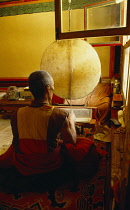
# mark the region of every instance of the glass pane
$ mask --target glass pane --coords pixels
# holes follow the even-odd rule
[[[63,8],[62,15],[62,32],[76,31],[80,31],[84,30],[84,7],[82,4],[82,9],[81,7],[80,9],[78,5],[74,5],[74,0],[71,0],[71,2],[69,5],[68,0],[63,0],[62,3],[63,5],[62,10]]]
[[[96,4],[99,6],[91,7],[85,7],[85,29],[89,30],[98,29],[115,28],[121,27],[125,27],[126,25],[126,21],[124,21],[124,2],[120,2],[122,3],[116,3],[108,5],[106,3],[102,5],[103,4]]]
[[[100,29],[113,28],[125,27],[126,25],[126,10],[127,0],[118,0],[118,2],[121,1],[120,3],[117,3],[117,0],[109,0],[104,1],[98,0],[97,1],[87,0],[82,1],[78,0],[62,0],[62,32],[77,31]]]
[[[106,44],[106,45],[109,44],[107,45],[112,44],[114,45],[115,44],[120,44],[121,43],[121,39],[120,41],[121,37],[117,36],[106,36],[104,37],[94,37],[86,38],[86,41],[93,45],[97,43],[99,44],[103,44],[101,45]]]

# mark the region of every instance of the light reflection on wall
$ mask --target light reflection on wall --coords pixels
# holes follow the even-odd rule
[[[129,56],[130,51],[130,47],[124,50],[124,52],[125,60],[124,58],[123,73],[122,84],[122,88],[123,94],[125,101],[127,107],[128,102],[128,98],[129,86],[129,74],[130,76],[129,68],[130,54]]]

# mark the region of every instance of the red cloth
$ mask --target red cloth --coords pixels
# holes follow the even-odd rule
[[[3,168],[7,168],[13,166],[15,166],[21,174],[25,175],[29,175],[39,173],[47,172],[52,171],[58,168],[62,165],[62,158],[60,150],[61,150],[61,147],[59,146],[52,152],[40,153],[36,153],[35,148],[33,144],[32,143],[32,154],[27,148],[26,151],[24,146],[24,153],[16,153],[13,145],[11,145],[7,151],[2,155],[0,157],[0,167]],[[42,145],[43,141],[39,141],[42,142],[40,145],[41,145],[41,152],[43,149],[43,145]],[[33,153],[34,152],[35,150],[35,153]],[[21,151],[23,152],[23,150]],[[38,144],[38,141],[37,142]]]
[[[59,145],[53,152],[44,154],[42,153],[29,153],[27,149],[25,151],[24,149],[25,154],[15,153],[14,147],[11,145],[9,149],[8,149],[6,153],[0,156],[0,167],[9,167],[13,165],[24,175],[27,175],[52,171],[61,166],[62,162],[62,156],[60,159],[59,156],[61,148]],[[70,143],[65,144],[66,149],[67,147],[68,154],[65,158],[68,156],[70,160],[71,158],[74,160],[74,164],[79,167],[81,172],[81,168],[83,165],[83,171],[85,167],[86,168],[93,168],[97,166],[97,162],[99,159],[99,153],[102,157],[108,153],[106,151],[96,148],[94,141],[90,140],[89,138],[83,137],[79,137],[78,136],[76,145],[73,145]],[[35,150],[35,146],[31,148]],[[43,153],[42,149],[41,150]]]
[[[119,203],[120,201],[120,181],[118,181],[114,184],[113,188],[113,192],[116,203]]]
[[[61,167],[62,163],[61,159],[62,159],[59,154],[60,154],[60,147],[57,147],[50,155],[49,153],[45,155],[43,154],[21,154],[17,153],[15,154],[14,163],[15,167],[18,169],[21,174],[26,175],[36,174],[40,173],[49,172],[55,170],[60,167]]]
[[[4,154],[0,155],[0,168],[7,168],[13,166],[13,160],[14,152],[14,148],[12,144]]]
[[[52,171],[58,168],[62,165],[62,161],[61,150],[61,146],[57,146],[52,152],[48,152],[46,141],[30,139],[20,139],[20,147],[21,153],[15,153],[14,158],[13,160],[14,164],[21,174],[25,175],[29,175],[34,174],[48,172]]]
[[[91,140],[87,138],[83,137],[78,137],[77,140],[78,140],[76,144],[77,145],[73,145],[69,143],[66,144],[66,147],[69,153],[74,160],[79,161],[83,159],[88,152],[91,146],[94,145],[94,142]]]
[[[27,154],[37,154],[35,153],[40,154],[46,154],[48,153],[48,149],[47,146],[46,141],[41,140],[27,139],[21,139],[19,140],[20,144],[20,151],[21,149],[22,153]]]
[[[89,138],[83,137],[79,137],[76,145],[73,145],[69,143],[65,145],[64,154],[64,155],[67,160],[72,166],[75,172],[80,178],[83,177],[91,178],[93,176],[97,173],[98,168],[100,160],[100,157],[96,149],[96,147],[94,141],[90,140]]]
[[[73,144],[68,143],[65,145],[67,149],[70,156],[76,161],[81,161],[87,154],[92,146],[93,146],[94,150],[95,148],[95,153],[97,152],[100,156],[101,157],[105,156],[109,153],[106,151],[96,147],[94,143],[95,142],[89,139],[90,138],[82,137],[78,137],[77,140],[78,140],[76,145],[71,145]]]
[[[64,103],[64,99],[59,97],[54,94],[53,93],[52,104],[63,104]]]

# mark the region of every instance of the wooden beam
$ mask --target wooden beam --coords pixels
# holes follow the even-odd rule
[[[60,0],[56,1],[58,0],[55,0],[55,31],[56,35],[55,33],[56,40],[59,39],[60,39],[59,36],[61,33],[61,24],[62,26],[61,19],[61,7],[62,9],[61,5],[62,5]]]
[[[109,36],[129,35],[130,33],[128,33],[128,29],[123,27],[120,28],[108,29],[93,30],[83,31],[78,31],[63,33],[59,33],[58,38],[61,39],[67,39],[78,38],[93,37]]]
[[[123,49],[125,49],[129,47],[130,47],[130,38],[123,47],[125,48]]]

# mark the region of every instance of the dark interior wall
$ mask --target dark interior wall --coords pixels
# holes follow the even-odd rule
[[[121,46],[115,46],[115,59],[114,70],[114,74],[116,74],[120,72],[120,62],[121,50]]]

